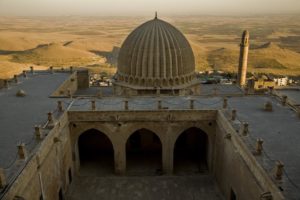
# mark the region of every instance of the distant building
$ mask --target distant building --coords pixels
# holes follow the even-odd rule
[[[268,76],[264,75],[260,76],[255,76],[249,79],[248,80],[248,81],[247,85],[249,89],[260,90],[262,90],[270,88],[274,88],[276,85],[274,81],[275,80],[270,79]]]
[[[288,77],[283,77],[279,78],[274,78],[274,83],[275,81],[276,86],[287,86],[290,82]]]
[[[223,78],[221,79],[220,80],[220,84],[229,85],[233,84],[232,80]]]

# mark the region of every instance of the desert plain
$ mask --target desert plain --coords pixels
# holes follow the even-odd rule
[[[1,16],[0,21],[0,79],[8,79],[33,65],[35,69],[46,69],[52,66],[56,68],[66,68],[70,66],[79,67],[85,67],[96,73],[104,72],[113,75],[116,70],[118,52],[127,35],[141,24],[153,18],[149,17],[124,16],[114,17],[86,16],[34,17],[9,17]],[[162,16],[158,17],[170,23],[182,31],[189,41],[194,52],[197,71],[214,70],[220,70],[228,72],[236,72],[238,63],[240,41],[242,32],[246,29],[250,31],[249,73],[271,73],[279,75],[300,75],[300,15],[270,15],[248,16]]]

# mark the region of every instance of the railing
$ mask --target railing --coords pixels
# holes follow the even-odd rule
[[[48,118],[44,121],[38,126],[45,137],[40,137],[36,135],[35,131],[33,131],[32,137],[27,141],[20,141],[19,145],[18,146],[22,145],[24,148],[22,153],[25,153],[26,157],[22,158],[21,157],[18,150],[13,157],[13,159],[5,166],[0,166],[0,167],[4,172],[6,182],[5,186],[1,188],[0,193],[0,199],[3,197],[24,169],[31,160],[40,147],[39,144],[41,144],[48,136],[49,138],[49,134],[51,131],[56,126],[49,126],[50,119],[48,114]],[[57,108],[56,109],[51,112],[50,112],[52,116],[54,121],[59,121],[60,119],[67,110],[61,111]]]
[[[249,130],[247,127],[247,133],[243,135],[243,127],[246,122],[239,119],[238,114],[233,112],[234,108],[228,105],[227,108],[222,110],[222,111],[227,119],[235,130],[235,134],[242,139],[243,142],[247,145],[249,150],[253,152],[254,155],[256,155],[256,160],[258,160],[260,164],[263,168],[268,174],[273,174],[270,178],[275,181],[276,184],[278,184],[278,180],[276,183],[276,179],[281,180],[281,177],[276,177],[276,173],[271,173],[277,170],[279,170],[275,168],[278,167],[278,163],[282,163],[280,161],[274,158],[267,153],[261,145],[262,145],[261,141],[263,141],[259,138],[254,138],[252,134],[251,133],[251,127]],[[292,187],[300,192],[300,186],[295,183],[295,181],[293,181],[291,177],[285,169],[286,168],[282,168],[283,172],[283,174],[288,182]],[[275,96],[275,98],[281,101],[283,99],[279,97],[281,96]],[[235,115],[234,117],[232,116]]]

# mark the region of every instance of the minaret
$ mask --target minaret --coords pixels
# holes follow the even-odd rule
[[[248,60],[249,42],[249,34],[248,30],[245,30],[243,33],[241,42],[240,46],[240,50],[239,65],[237,79],[237,84],[242,87],[244,87],[246,83],[247,66]]]

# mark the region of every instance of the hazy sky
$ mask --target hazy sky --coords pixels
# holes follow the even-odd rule
[[[291,12],[296,13],[300,13],[300,0],[0,0],[0,15],[82,15],[108,15],[112,16],[117,15],[152,15],[156,10],[164,15],[177,14],[238,14],[246,12],[246,14],[269,13],[286,13]]]

